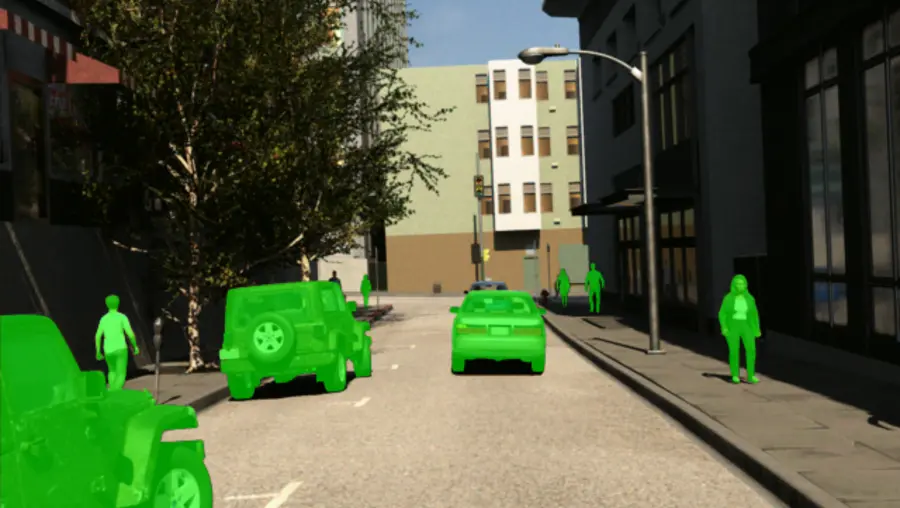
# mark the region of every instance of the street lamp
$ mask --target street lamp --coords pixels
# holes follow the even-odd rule
[[[650,329],[648,354],[664,354],[660,346],[657,279],[656,240],[656,230],[654,204],[654,187],[650,132],[649,85],[647,55],[646,51],[640,51],[640,68],[635,67],[613,56],[598,52],[572,49],[556,46],[552,47],[533,47],[521,51],[518,56],[521,61],[530,65],[538,64],[548,57],[557,57],[576,54],[609,60],[628,70],[632,77],[641,83],[642,129],[644,181],[644,210],[646,223],[648,279],[649,292],[648,297]]]

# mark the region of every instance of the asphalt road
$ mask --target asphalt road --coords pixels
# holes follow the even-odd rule
[[[200,428],[177,436],[204,438],[216,496],[215,507],[228,508],[325,507],[330,508],[415,508],[640,507],[731,508],[779,506],[651,407],[581,357],[553,335],[548,338],[547,366],[544,376],[530,376],[524,368],[497,368],[473,375],[454,376],[450,371],[449,306],[458,304],[459,298],[390,298],[396,311],[372,331],[374,376],[354,380],[343,394],[325,394],[309,379],[261,388],[255,399],[243,402],[227,401],[200,414]]]

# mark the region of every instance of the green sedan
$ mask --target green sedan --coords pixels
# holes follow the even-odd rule
[[[455,373],[465,372],[466,361],[486,359],[498,361],[505,360],[520,360],[530,364],[533,373],[540,374],[544,372],[546,355],[546,331],[542,316],[547,311],[537,307],[529,293],[517,291],[475,291],[467,294],[461,306],[450,307],[450,312],[456,315],[453,324],[451,370]]]

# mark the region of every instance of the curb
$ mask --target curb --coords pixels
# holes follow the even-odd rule
[[[764,452],[693,406],[636,371],[599,351],[594,350],[577,339],[571,337],[545,317],[544,321],[563,341],[596,366],[663,411],[789,506],[793,508],[848,508],[844,504],[794,471],[787,469]]]

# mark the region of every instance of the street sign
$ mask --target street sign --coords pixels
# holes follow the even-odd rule
[[[482,175],[476,175],[474,178],[474,194],[476,198],[481,199],[484,195],[484,179]]]

